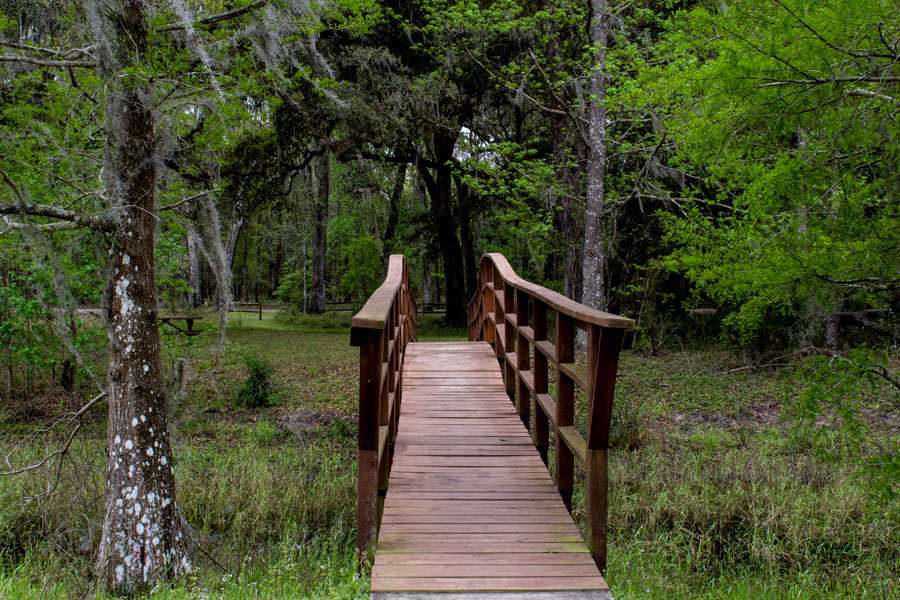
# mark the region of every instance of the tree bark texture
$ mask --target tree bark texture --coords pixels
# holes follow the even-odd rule
[[[229,273],[232,272],[234,261],[239,240],[243,227],[245,215],[245,203],[239,192],[239,196],[232,209],[232,219],[225,247],[225,266]],[[232,294],[225,294],[225,290],[222,289],[221,284],[217,283],[216,290],[216,308],[220,311],[226,310],[230,307],[222,307],[226,297],[230,297]]]
[[[323,149],[321,155],[316,158],[314,167],[315,171],[315,202],[313,211],[314,227],[313,253],[312,264],[312,285],[309,309],[310,313],[319,314],[324,313],[326,308],[326,266],[328,207],[330,195],[330,155],[327,149]]]
[[[408,163],[399,163],[395,179],[394,185],[390,199],[390,212],[383,239],[383,246],[385,250],[385,254],[390,254],[394,245],[394,239],[399,220],[402,196],[403,191],[405,186]]]
[[[452,188],[453,182],[451,160],[457,137],[457,131],[450,132],[440,131],[433,134],[433,151],[436,165],[433,176],[429,170],[420,164],[419,171],[428,191],[431,201],[432,220],[436,229],[439,248],[444,269],[446,290],[446,304],[445,323],[454,326],[465,326],[467,322],[463,257],[461,244],[457,232],[457,224],[452,209],[453,201]]]
[[[606,309],[607,296],[604,278],[606,266],[604,224],[604,211],[605,195],[604,182],[606,166],[606,112],[605,107],[606,91],[605,68],[609,21],[606,0],[591,0],[591,11],[590,34],[594,54],[594,61],[590,79],[589,120],[588,142],[589,158],[587,168],[587,178],[583,272],[583,303],[595,309]]]
[[[189,305],[192,309],[198,307],[202,302],[201,279],[200,273],[201,269],[199,245],[199,239],[197,234],[193,228],[189,228],[187,236],[188,263],[188,283],[191,290],[188,295]]]
[[[107,146],[104,161],[104,179],[116,222],[107,282],[109,354],[108,389],[108,421],[104,518],[98,557],[95,569],[100,585],[120,595],[153,588],[157,582],[187,573],[190,569],[185,538],[175,496],[174,476],[164,384],[161,369],[155,281],[155,191],[156,183],[154,95],[153,85],[140,77],[126,74],[123,69],[134,65],[147,46],[149,16],[139,0],[124,0],[110,4],[85,4],[90,16],[104,14],[105,49],[100,73],[109,78],[111,87],[106,103]]]

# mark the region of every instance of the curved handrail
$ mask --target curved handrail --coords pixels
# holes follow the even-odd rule
[[[502,370],[507,393],[515,404],[522,421],[531,431],[535,443],[545,463],[549,462],[550,430],[555,431],[554,472],[557,488],[570,510],[574,484],[575,459],[585,470],[585,505],[588,545],[600,570],[604,572],[606,563],[607,499],[607,450],[619,353],[635,325],[632,319],[593,309],[519,277],[502,254],[489,253],[482,256],[478,289],[469,305],[469,340],[485,340],[492,345]],[[588,396],[585,436],[575,427],[575,388],[581,388]],[[585,362],[576,359],[575,328],[587,330]],[[551,365],[556,369],[555,395],[550,393],[549,370]],[[554,339],[549,338],[548,314],[555,311]]]
[[[360,347],[358,451],[357,541],[361,566],[371,555],[383,506],[383,493],[386,489],[399,416],[402,391],[402,372],[407,344],[417,338],[417,307],[410,287],[408,267],[404,255],[392,255],[389,259],[387,275],[384,282],[371,296],[360,311],[352,318],[351,345]]]
[[[369,298],[361,310],[352,317],[352,328],[383,329],[388,320],[392,305],[404,282],[404,276],[406,272],[405,255],[391,255],[389,258],[387,274],[384,281]]]
[[[588,307],[547,288],[523,279],[513,269],[504,255],[500,253],[485,253],[482,257],[482,262],[489,261],[493,264],[494,270],[502,279],[504,283],[515,289],[525,292],[544,303],[553,310],[564,314],[583,323],[597,325],[602,327],[622,329],[633,329],[635,325],[635,320]],[[472,300],[477,300],[477,294]]]

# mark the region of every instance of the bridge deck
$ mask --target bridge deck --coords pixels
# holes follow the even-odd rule
[[[500,369],[490,345],[484,342],[412,343],[407,347],[403,372],[401,415],[370,588],[375,599],[450,598],[549,598],[610,599],[608,589],[505,390]]]

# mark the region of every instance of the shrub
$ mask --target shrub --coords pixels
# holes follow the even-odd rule
[[[270,360],[264,356],[247,352],[244,356],[248,372],[248,377],[237,390],[236,399],[238,405],[249,408],[257,408],[266,406],[272,403],[275,398],[275,390],[273,380],[274,368]]]

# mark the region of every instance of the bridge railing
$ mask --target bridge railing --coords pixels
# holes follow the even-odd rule
[[[606,560],[608,472],[607,455],[610,424],[619,353],[634,327],[634,320],[589,308],[548,289],[520,278],[502,254],[490,253],[482,256],[478,288],[468,307],[468,335],[470,340],[484,340],[492,344],[503,372],[507,393],[516,405],[518,414],[529,429],[540,455],[547,465],[551,425],[555,432],[553,475],[558,489],[570,513],[574,481],[574,458],[585,470],[585,505],[588,546],[598,567],[605,572]],[[586,440],[575,427],[575,399],[576,385],[588,395]],[[577,328],[587,331],[586,368],[576,362],[575,337]],[[549,394],[549,367],[552,363],[556,371],[555,398]],[[548,340],[548,316],[555,312],[555,341]]]
[[[410,288],[408,267],[404,255],[392,255],[389,260],[388,272],[384,282],[372,295],[363,307],[352,319],[351,344],[360,348],[359,426],[358,441],[359,460],[358,471],[357,537],[360,564],[373,558],[373,551],[385,497],[400,409],[404,355],[407,343],[417,337],[417,308]]]

